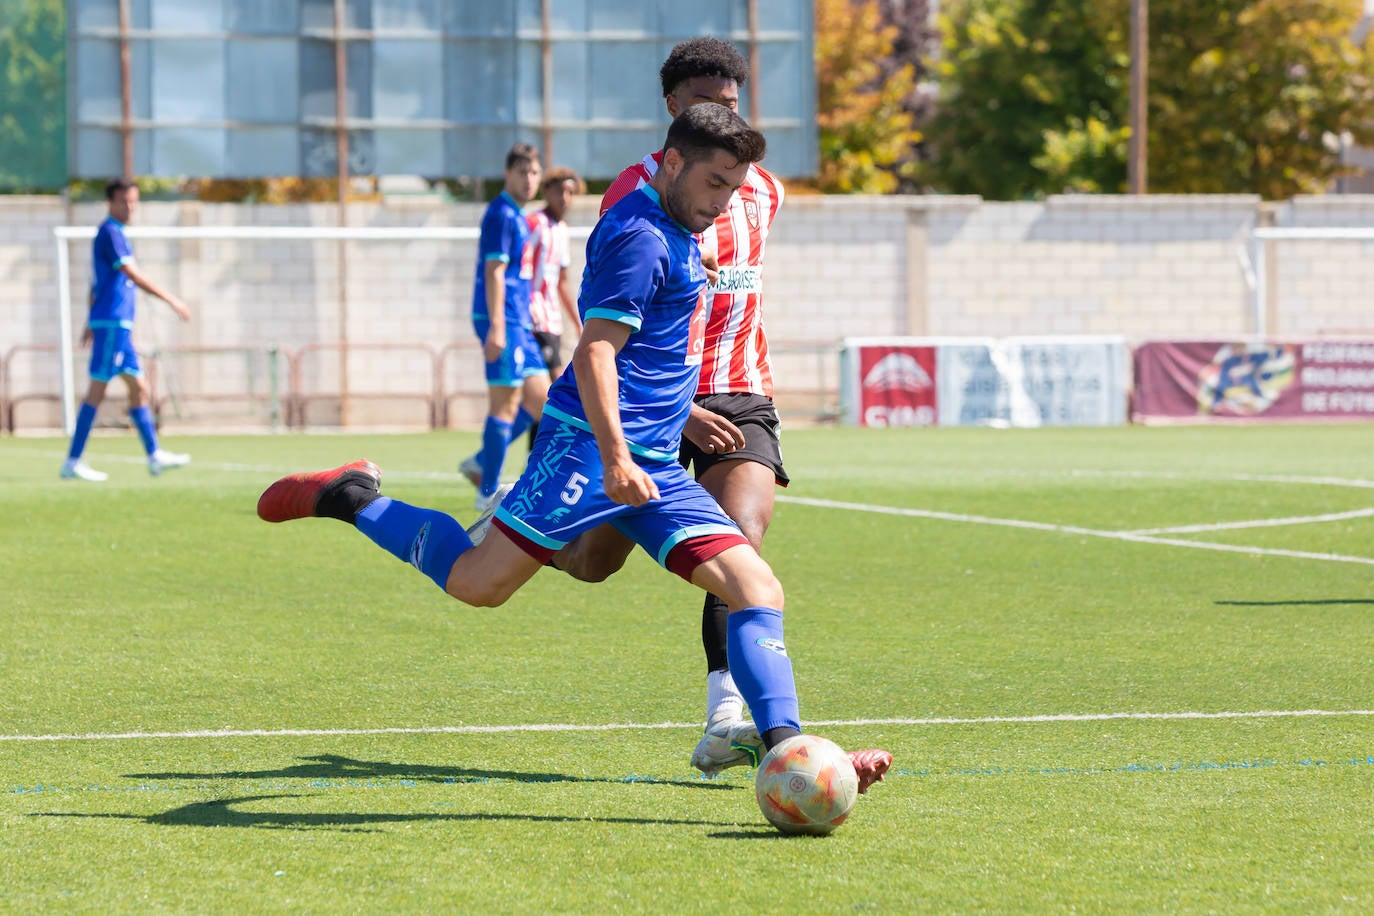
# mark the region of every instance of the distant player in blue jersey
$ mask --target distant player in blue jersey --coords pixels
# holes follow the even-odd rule
[[[110,381],[120,375],[127,384],[130,416],[145,449],[150,473],[156,476],[164,470],[189,463],[189,456],[160,449],[150,403],[150,395],[131,336],[135,318],[135,286],[166,302],[183,321],[190,321],[190,312],[180,299],[160,288],[139,271],[124,230],[139,205],[139,188],[129,180],[118,179],[105,186],[109,216],[101,223],[93,243],[92,276],[89,319],[81,342],[91,345],[89,389],[79,410],[68,456],[61,469],[61,478],[100,482],[109,475],[91,468],[81,459],[98,410]]]
[[[479,487],[475,506],[482,511],[499,501],[499,480],[509,444],[539,419],[549,386],[549,372],[534,334],[530,306],[533,275],[533,256],[530,227],[521,208],[538,193],[542,169],[537,148],[520,142],[507,153],[504,190],[486,209],[481,225],[472,312],[475,330],[483,348],[488,395],[488,410],[479,451],[461,464],[460,469]]]
[[[782,638],[783,589],[771,569],[715,501],[675,459],[698,381],[705,273],[694,233],[709,227],[765,150],[764,138],[728,107],[701,103],[679,114],[668,131],[663,162],[649,184],[627,196],[603,217],[590,236],[579,307],[585,325],[569,369],[553,384],[530,461],[478,543],[448,514],[403,503],[380,494],[380,471],[369,460],[279,479],[260,496],[257,514],[272,523],[313,516],[346,520],[392,555],[415,566],[454,598],[474,606],[499,607],[570,540],[604,522],[612,523],[669,570],[728,602],[727,648],[730,668],[768,748],[801,731],[791,664]],[[892,761],[886,750],[852,752],[862,791],[881,777]]]

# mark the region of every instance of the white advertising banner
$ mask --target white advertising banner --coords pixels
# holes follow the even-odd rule
[[[1022,337],[1018,338],[858,338],[845,341],[843,402],[847,422],[868,426],[922,425],[1023,427],[1123,425],[1126,421],[1129,370],[1125,342],[1121,337]]]

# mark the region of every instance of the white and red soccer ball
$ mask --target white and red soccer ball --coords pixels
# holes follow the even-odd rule
[[[858,777],[848,754],[832,741],[818,736],[803,734],[788,739],[773,747],[760,762],[756,776],[756,797],[764,817],[784,834],[826,835],[843,823],[858,798]]]

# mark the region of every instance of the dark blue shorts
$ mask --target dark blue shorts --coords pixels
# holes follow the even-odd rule
[[[539,343],[535,340],[532,329],[506,324],[506,346],[497,361],[485,363],[485,375],[488,386],[519,387],[525,378],[535,375],[549,374]],[[485,343],[490,324],[486,319],[474,318],[474,329],[480,342]]]

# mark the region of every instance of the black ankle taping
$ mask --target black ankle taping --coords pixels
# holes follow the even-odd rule
[[[317,516],[334,518],[350,524],[356,524],[356,515],[382,495],[378,491],[376,481],[369,475],[360,471],[353,471],[344,475],[321,493],[316,503],[315,512]]]
[[[766,749],[771,750],[773,747],[791,737],[801,734],[799,730],[788,726],[780,726],[765,731],[761,736]]]

